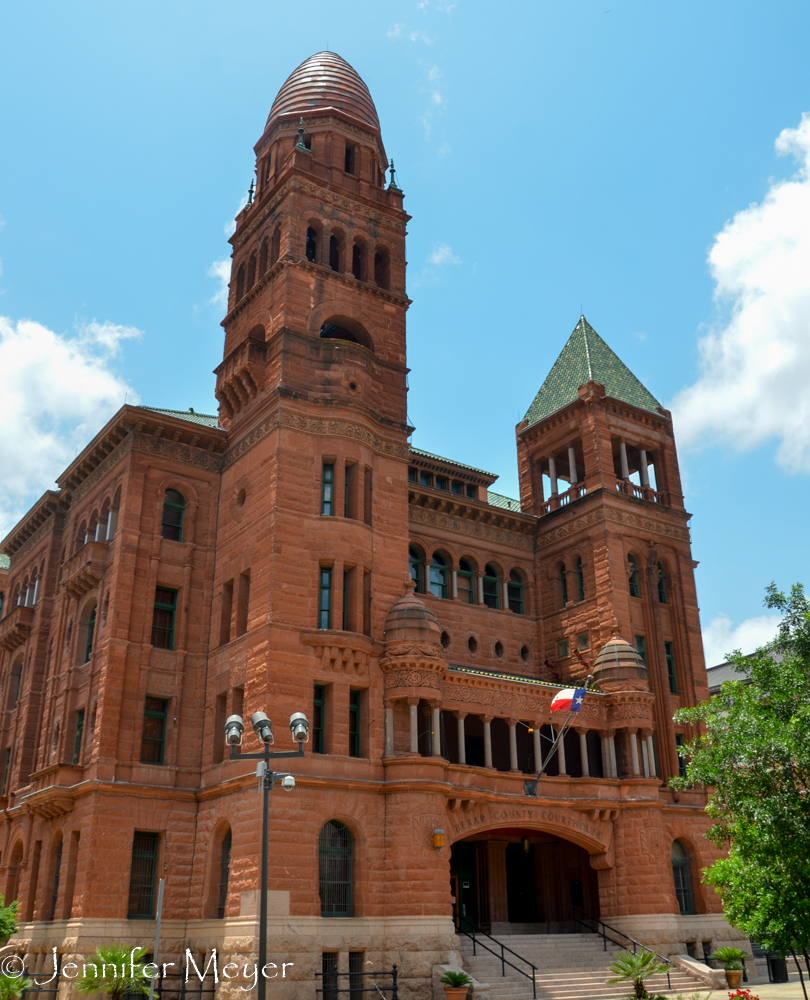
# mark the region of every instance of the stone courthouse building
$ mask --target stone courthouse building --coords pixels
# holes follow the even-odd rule
[[[18,947],[32,969],[42,968],[53,946],[64,960],[112,939],[152,945],[158,879],[165,879],[162,952],[255,954],[261,806],[251,765],[227,759],[222,727],[227,716],[265,710],[275,722],[277,748],[292,749],[286,719],[302,709],[313,724],[305,758],[290,762],[297,788],[271,795],[269,955],[293,965],[300,996],[312,996],[314,973],[332,961],[342,970],[397,965],[405,981],[426,995],[433,965],[448,962],[457,948],[453,911],[499,937],[517,929],[549,934],[574,930],[573,906],[671,954],[731,940],[717,896],[698,879],[711,859],[702,791],[673,791],[667,779],[679,771],[678,745],[693,735],[672,714],[708,696],[690,544],[671,417],[581,316],[516,431],[520,500],[493,493],[495,475],[409,446],[407,398],[405,208],[385,151],[375,104],[359,75],[334,52],[306,59],[281,87],[257,146],[255,198],[237,215],[222,361],[215,373],[219,415],[127,405],[119,410],[2,542],[4,607],[0,627],[0,890],[22,905]],[[590,674],[597,683],[532,798],[523,791],[551,737],[550,698]],[[259,749],[248,723],[245,750]]]

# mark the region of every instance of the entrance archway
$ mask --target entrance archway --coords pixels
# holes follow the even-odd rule
[[[541,831],[517,828],[504,828],[471,836],[453,844],[451,856],[451,892],[457,925],[463,927],[471,924],[495,935],[537,933],[574,933],[573,907],[577,906],[591,916],[600,917],[597,873],[590,865],[588,852],[574,843]]]

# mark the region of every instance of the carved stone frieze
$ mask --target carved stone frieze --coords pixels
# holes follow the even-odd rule
[[[539,547],[547,547],[573,534],[602,521],[612,521],[649,534],[656,534],[689,543],[690,539],[689,529],[672,524],[663,518],[641,514],[631,511],[619,510],[611,506],[601,506],[596,509],[582,514],[553,529],[543,532],[542,521],[538,543]]]
[[[409,508],[409,520],[415,523],[427,525],[443,530],[449,530],[494,544],[502,545],[527,551],[534,551],[534,538],[517,531],[510,531],[451,515],[429,510],[410,503]]]
[[[144,434],[136,434],[135,438],[134,449],[141,452],[215,472],[222,471],[224,460],[222,455],[213,453],[163,438],[157,438]]]
[[[110,472],[134,446],[134,435],[130,433],[112,450],[90,474],[71,491],[71,500],[73,506],[77,503],[109,474]]]
[[[429,688],[439,691],[442,687],[442,678],[437,672],[427,669],[420,669],[416,666],[408,667],[404,665],[395,669],[388,669],[385,674],[385,690],[400,688]]]

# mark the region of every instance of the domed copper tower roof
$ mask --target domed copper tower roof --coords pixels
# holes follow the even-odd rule
[[[619,635],[614,635],[604,646],[594,660],[592,666],[594,679],[601,684],[605,682],[623,682],[632,687],[639,686],[631,683],[636,680],[646,687],[647,679],[647,669],[639,653],[625,640]]]
[[[387,615],[384,628],[384,639],[386,643],[405,640],[429,642],[441,645],[441,630],[433,611],[410,591],[394,603]]]
[[[367,87],[354,68],[334,52],[323,51],[312,55],[294,70],[280,89],[273,103],[265,129],[266,133],[279,117],[286,114],[305,115],[328,108],[334,108],[353,118],[379,134],[380,126],[375,106]]]

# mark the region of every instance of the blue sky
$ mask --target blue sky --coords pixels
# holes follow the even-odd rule
[[[329,3],[89,2],[6,5],[0,13],[4,55],[0,69],[0,317],[0,362],[7,375],[0,456],[6,488],[0,510],[6,530],[127,395],[149,404],[214,412],[212,370],[222,356],[216,263],[227,259],[226,231],[251,180],[253,153],[274,95],[293,67],[327,46],[352,63],[371,88],[409,212],[409,312],[410,413],[416,445],[499,473],[498,490],[517,495],[514,431],[581,311],[652,392],[673,410],[693,531],[702,617],[714,652],[764,639],[762,597],[765,583],[802,581],[809,554],[805,499],[810,469],[810,396],[810,177],[798,172],[810,162],[810,73],[806,56],[810,9],[806,3],[536,0],[495,5],[481,0]]]

